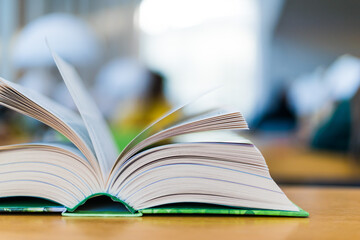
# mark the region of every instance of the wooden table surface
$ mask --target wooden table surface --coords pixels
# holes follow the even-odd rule
[[[271,175],[276,182],[291,184],[329,184],[360,185],[360,162],[357,162],[345,154],[323,151],[317,151],[309,149],[305,147],[282,142],[278,143],[276,142],[262,146],[258,146],[264,157],[270,170]]]
[[[310,213],[310,218],[262,217],[253,217],[181,216],[159,216],[136,218],[70,218],[53,215],[0,215],[0,239],[7,239],[128,239],[222,239],[313,239],[360,239],[360,189],[350,188],[289,187],[284,188],[284,190],[294,202]]]

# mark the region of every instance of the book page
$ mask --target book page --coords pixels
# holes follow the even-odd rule
[[[6,146],[0,146],[0,158],[1,162],[0,175],[0,197],[19,196],[27,196],[45,198],[49,199],[71,208],[77,205],[83,199],[102,189],[102,181],[99,181],[99,176],[81,154],[74,147],[61,144],[42,144],[34,143],[32,144],[22,144]]]
[[[89,135],[81,118],[78,114],[64,107],[44,96],[31,90],[1,78],[0,79],[0,104],[13,110],[38,120],[51,127],[65,136],[80,150],[98,173],[100,174],[100,170],[96,159],[94,153],[91,141]]]
[[[118,172],[124,162],[142,149],[147,147],[154,143],[158,142],[165,139],[184,134],[207,131],[226,129],[248,129],[247,123],[241,113],[234,109],[222,106],[219,102],[208,104],[208,101],[219,88],[217,88],[206,92],[194,98],[194,99],[183,105],[170,111],[151,124],[135,137],[124,149],[119,156],[112,169],[111,174],[107,182],[107,188],[111,187],[111,186],[118,175]],[[173,116],[183,112],[187,112],[181,118],[174,121],[169,120],[174,119]]]
[[[193,121],[188,119],[186,121],[164,129],[153,134],[134,145],[123,154],[121,156],[115,164],[113,168],[109,179],[107,183],[107,187],[111,187],[111,186],[118,175],[118,172],[121,168],[124,163],[135,154],[145,148],[159,141],[184,134],[194,133],[198,132],[219,130],[232,129],[248,129],[247,124],[241,113],[232,111],[229,112],[225,111],[220,111],[213,112],[213,115],[209,114],[205,114],[206,117],[203,118],[199,116],[195,117]]]
[[[87,92],[78,74],[74,68],[55,53],[52,51],[53,57],[65,83],[77,107],[88,131],[92,143],[104,178],[108,176],[118,154],[116,146],[108,126],[100,111],[93,100]]]
[[[228,111],[219,109],[219,110],[209,113],[202,115],[197,116],[175,124],[155,133],[152,134],[141,141],[127,151],[121,156],[123,158],[119,161],[126,161],[130,156],[134,154],[138,151],[152,144],[171,137],[189,133],[225,129],[248,129],[247,123],[243,117],[239,112],[235,111]]]
[[[190,105],[202,98],[204,96],[209,94],[207,93],[213,92],[218,89],[212,89],[212,90],[204,92],[188,102],[173,109],[166,113],[154,122],[149,125],[134,138],[123,150],[117,159],[116,164],[136,146],[150,136],[170,126],[172,126],[180,122],[183,122],[190,119],[211,113],[215,110],[219,108],[218,106],[210,106],[206,109],[202,109],[202,111],[197,111],[194,113],[183,115],[181,118],[174,121],[176,115],[178,115],[185,109]]]

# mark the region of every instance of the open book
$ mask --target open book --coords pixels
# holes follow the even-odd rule
[[[154,146],[159,141],[181,135],[232,129],[248,129],[247,123],[238,111],[209,108],[169,123],[169,119],[191,103],[171,111],[152,124],[134,138],[119,155],[105,121],[92,99],[86,91],[75,69],[53,52],[54,60],[77,107],[79,114],[67,109],[47,98],[4,79],[0,79],[0,104],[44,123],[67,137],[73,144],[20,144],[0,147],[0,211],[59,212],[66,216],[140,216],[144,214],[190,213],[207,214],[243,214],[305,217],[309,214],[291,202],[270,176],[266,163],[258,149],[251,143],[244,141],[220,141],[215,137],[197,138],[196,142],[177,142],[170,144]]]

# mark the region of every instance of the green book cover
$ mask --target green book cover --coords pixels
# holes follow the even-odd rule
[[[190,203],[188,204],[178,203],[180,204],[172,204],[146,209],[138,210],[145,215],[148,214],[160,214],[158,215],[167,214],[196,214],[205,215],[209,214],[214,215],[246,215],[269,216],[297,217],[308,217],[309,213],[300,208],[299,207],[300,211],[287,211],[275,210],[261,209],[243,208],[231,207],[209,204]]]
[[[25,212],[32,213],[61,213],[67,210],[66,209],[65,207],[59,204],[49,200],[40,198],[32,197],[6,197],[4,198],[0,198],[0,212],[17,213],[27,213]]]
[[[19,213],[24,213],[28,212],[35,213],[60,213],[64,216],[71,217],[136,217],[150,215],[187,215],[191,214],[196,215],[245,215],[268,216],[299,217],[308,217],[309,213],[300,208],[300,211],[288,211],[261,209],[242,208],[200,203],[180,203],[168,204],[151,208],[136,210],[121,200],[106,193],[100,193],[89,196],[72,209],[67,208],[56,203],[45,199],[30,197],[9,197],[0,199],[0,212]]]

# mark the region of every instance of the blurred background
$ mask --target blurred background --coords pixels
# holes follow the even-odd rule
[[[225,86],[212,100],[237,107],[245,116],[252,130],[240,133],[251,139],[264,155],[274,179],[283,184],[337,185],[360,186],[360,13],[360,2],[355,0],[332,1],[322,0],[106,0],[0,0],[0,76],[40,92],[70,108],[75,107],[64,85],[45,44],[45,38],[56,52],[76,67],[109,123],[120,150],[140,130],[170,109],[209,89],[220,86]],[[40,123],[0,107],[0,145],[31,141],[52,140],[60,137]]]

